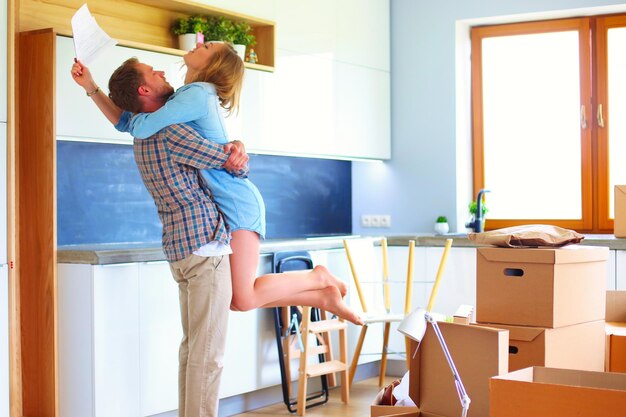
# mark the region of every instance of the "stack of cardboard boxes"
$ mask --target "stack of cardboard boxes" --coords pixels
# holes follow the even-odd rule
[[[477,295],[476,320],[479,324],[509,330],[509,371],[535,366],[598,371],[604,371],[605,346],[606,263],[609,248],[575,245],[560,248],[518,249],[483,247],[477,249]]]
[[[525,416],[546,417],[578,415],[588,417],[625,416],[626,408],[626,374],[600,372],[605,370],[605,319],[607,299],[605,283],[608,248],[580,246],[576,245],[558,249],[519,249],[479,248],[477,267],[477,322],[509,330],[509,373],[490,379],[490,417],[520,417]]]

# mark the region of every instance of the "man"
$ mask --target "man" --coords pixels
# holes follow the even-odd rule
[[[199,170],[210,168],[226,168],[241,178],[247,175],[246,165],[248,158],[241,143],[234,141],[224,146],[207,141],[186,125],[173,125],[161,130],[150,138],[134,141],[135,159],[144,183],[154,200],[163,226],[163,248],[179,290],[183,336],[179,352],[179,417],[217,417],[219,384],[221,375],[229,308],[232,293],[229,260],[229,235],[224,219],[213,202],[208,187]],[[88,69],[77,62],[72,67],[72,76],[94,101],[109,120],[118,128],[127,124],[128,114],[122,114],[121,107],[134,112],[150,112],[162,107],[174,90],[161,72],[132,58],[122,64],[113,74],[109,83],[115,103],[100,90],[93,80]]]

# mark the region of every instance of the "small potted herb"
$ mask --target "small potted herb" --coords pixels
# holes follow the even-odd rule
[[[443,235],[448,233],[449,231],[449,227],[447,219],[445,216],[439,216],[436,221],[435,225],[434,226],[435,233],[438,235]]]
[[[176,19],[172,28],[173,35],[178,35],[179,44],[179,48],[186,51],[194,49],[197,42],[203,38],[197,34],[202,34],[204,35],[208,27],[208,22],[207,17],[195,15],[196,16],[183,17]]]

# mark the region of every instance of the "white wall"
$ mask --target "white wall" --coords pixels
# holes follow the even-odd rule
[[[390,214],[392,227],[384,233],[430,232],[437,215],[447,215],[453,232],[459,226],[462,231],[466,209],[471,197],[471,165],[468,151],[469,137],[469,108],[465,102],[469,96],[461,94],[461,100],[457,100],[456,82],[467,79],[467,72],[463,67],[469,59],[466,30],[470,20],[490,19],[492,23],[508,21],[521,14],[526,19],[594,14],[626,10],[626,3],[604,0],[449,0],[443,2],[405,0],[391,0],[391,113],[392,157],[390,161],[382,163],[353,162],[353,233],[381,233],[382,229],[361,229],[359,222],[361,214]],[[604,6],[601,10],[574,10]],[[457,47],[457,37],[463,40]]]

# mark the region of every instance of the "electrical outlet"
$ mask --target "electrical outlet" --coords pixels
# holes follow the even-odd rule
[[[391,216],[389,215],[382,215],[381,214],[379,223],[381,228],[390,228],[391,226]]]
[[[374,216],[371,216],[371,226],[369,227],[375,228],[379,228],[380,226],[380,216],[376,215],[372,215]]]
[[[361,226],[366,228],[371,227],[372,227],[372,215],[362,215],[361,218]]]

